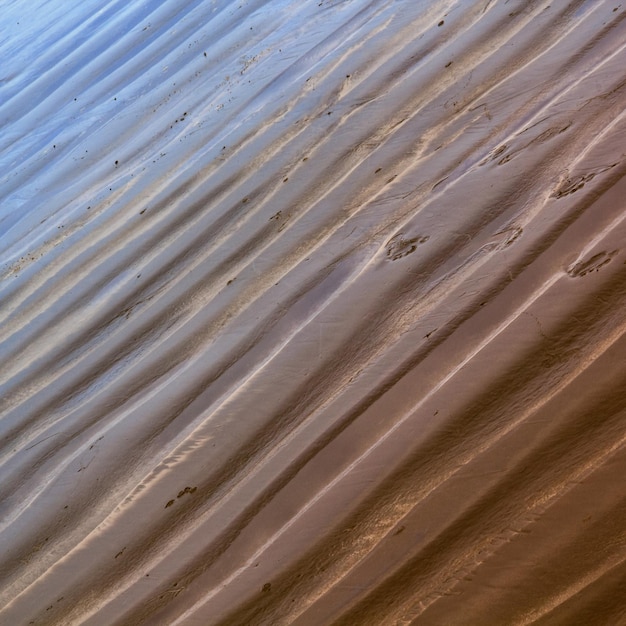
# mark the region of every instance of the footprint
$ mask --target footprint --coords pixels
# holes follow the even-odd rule
[[[614,256],[620,251],[615,250],[611,252],[601,252],[594,255],[588,259],[583,261],[580,261],[570,266],[567,270],[567,274],[571,277],[582,277],[591,272],[595,271],[599,271],[600,268],[609,263]]]
[[[406,240],[401,232],[388,241],[386,248],[388,258],[393,261],[406,256],[414,252],[419,244],[425,243],[429,238],[429,236],[417,236]]]
[[[523,228],[519,226],[513,225],[498,232],[495,234],[503,237],[496,243],[496,249],[502,249],[508,247],[516,241],[522,236],[523,232]]]
[[[577,176],[574,179],[566,178],[553,193],[552,196],[556,198],[560,198],[564,196],[572,194],[584,187],[585,183],[589,182],[595,177],[595,173],[589,173],[591,174]]]

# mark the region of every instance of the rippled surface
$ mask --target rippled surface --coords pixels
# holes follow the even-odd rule
[[[625,6],[606,1],[388,0],[95,2],[27,2],[16,0],[3,6],[0,83],[0,477],[0,622],[4,624],[468,624],[624,624],[625,545],[626,317]]]

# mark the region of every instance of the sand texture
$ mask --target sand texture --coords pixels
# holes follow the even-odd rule
[[[0,11],[0,613],[1,625],[421,626],[624,625],[626,619],[626,4],[617,0],[104,0],[7,0]]]

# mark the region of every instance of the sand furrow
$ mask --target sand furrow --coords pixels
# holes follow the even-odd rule
[[[608,1],[453,1],[329,0],[295,3],[278,0],[74,3],[32,7],[16,0],[3,11],[0,49],[6,59],[0,78],[0,433],[0,622],[10,624],[567,624],[583,615],[586,623],[621,623],[625,608],[617,593],[624,571],[624,330],[626,326],[624,105],[624,8]]]

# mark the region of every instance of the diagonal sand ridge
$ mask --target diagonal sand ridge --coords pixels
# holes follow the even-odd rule
[[[625,7],[605,0],[434,0],[320,0],[294,3],[285,0],[31,3],[15,0],[2,9],[0,86],[0,511],[0,624],[246,624],[421,624],[626,624],[624,487],[626,275]]]

